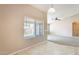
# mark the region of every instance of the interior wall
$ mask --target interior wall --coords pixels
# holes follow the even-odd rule
[[[51,24],[50,25],[50,32],[53,34],[63,36],[67,36],[71,37],[72,35],[72,22],[71,18],[67,18],[63,19],[59,20],[61,21],[56,21]]]
[[[75,22],[79,22],[79,14],[77,14],[72,16],[59,20],[61,21],[52,22],[54,23],[50,24],[50,32],[53,34],[63,36],[72,37],[73,35],[73,31],[72,26],[73,28],[72,23]]]
[[[45,26],[44,27],[46,30],[47,28],[46,29],[47,22],[46,17],[46,13],[43,12],[29,5],[9,5],[11,4],[8,5],[4,4],[6,5],[0,5],[0,54],[7,54],[15,51],[23,48],[31,45],[38,42],[44,40],[42,38],[38,40],[38,38],[34,38],[30,40],[26,39],[25,41],[24,36],[24,17],[27,16],[34,18],[34,19],[44,21]],[[46,32],[43,33],[46,34]]]

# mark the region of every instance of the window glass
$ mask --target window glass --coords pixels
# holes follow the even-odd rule
[[[34,20],[30,18],[26,18],[24,22],[24,37],[28,37],[26,36],[30,37],[35,36],[35,27]]]
[[[28,37],[28,38],[33,37],[37,36],[35,37],[43,35],[43,22],[39,21],[35,21],[35,20],[29,17],[25,17],[24,22],[24,37]]]

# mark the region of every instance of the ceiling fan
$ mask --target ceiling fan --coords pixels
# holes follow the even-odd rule
[[[62,20],[57,17],[51,19],[54,20]]]

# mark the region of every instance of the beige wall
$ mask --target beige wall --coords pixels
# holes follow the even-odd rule
[[[24,33],[22,32],[24,32],[23,29],[24,16],[28,16],[33,18],[36,19],[43,21],[44,21],[45,27],[44,25],[45,31],[47,28],[46,29],[47,22],[46,17],[46,13],[43,12],[29,5],[0,5],[0,54],[7,54],[11,52],[14,52],[15,51],[23,48],[33,44],[34,43],[36,43],[42,40],[39,39],[38,41],[35,37],[33,40],[25,40],[23,36]],[[45,37],[46,35],[46,30],[44,33],[45,33]]]

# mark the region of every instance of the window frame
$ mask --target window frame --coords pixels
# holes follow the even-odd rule
[[[24,39],[29,39],[40,36],[41,35],[36,35],[36,24],[38,23],[42,24],[42,37],[44,34],[44,22],[42,21],[36,20],[27,16],[25,16],[24,21],[24,23],[30,22],[28,23],[34,23],[34,35],[32,36],[26,36],[28,35],[24,36]],[[33,20],[28,20],[31,19]],[[25,25],[24,24],[24,26],[25,26]],[[24,28],[24,30],[25,30],[25,29]],[[39,28],[39,30],[40,30],[40,29]],[[24,35],[25,35],[25,34],[24,33]]]

